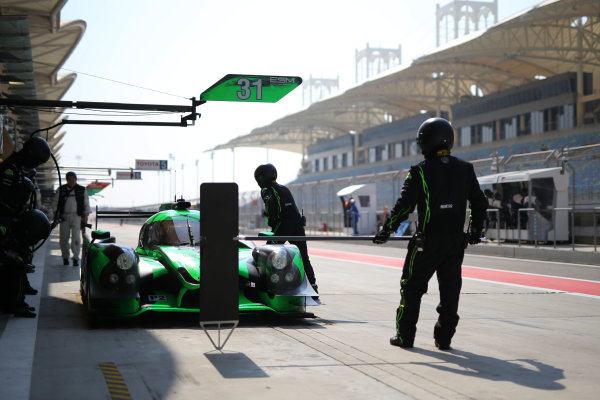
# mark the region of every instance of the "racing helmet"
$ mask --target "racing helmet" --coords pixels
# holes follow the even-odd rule
[[[26,204],[29,199],[31,195],[35,190],[35,187],[32,181],[27,177],[23,177],[23,183],[13,186],[14,189],[13,196],[15,200],[18,204]]]
[[[29,139],[24,143],[23,148],[19,152],[22,160],[25,167],[30,168],[34,168],[48,161],[50,157],[51,151],[49,146],[47,142],[41,137],[37,136]]]
[[[454,139],[454,130],[450,122],[442,118],[429,118],[420,125],[416,140],[421,150],[422,154],[426,156],[435,151],[444,149],[449,151],[453,147]]]
[[[18,218],[18,222],[15,231],[15,236],[19,241],[19,242],[28,246],[31,246],[48,237],[51,230],[49,221],[46,215],[41,211],[37,209],[27,211]]]
[[[0,196],[4,205],[14,213],[20,213],[26,209],[32,194],[35,190],[35,187],[32,181],[28,177],[23,177],[21,181],[11,186],[11,191],[7,191]]]
[[[255,179],[260,187],[263,188],[267,186],[271,183],[277,179],[277,172],[276,167],[269,163],[267,164],[263,164],[258,166],[255,171],[254,174]]]

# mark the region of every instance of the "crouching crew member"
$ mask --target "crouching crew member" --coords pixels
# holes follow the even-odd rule
[[[26,271],[33,268],[32,261],[33,257],[32,246],[47,238],[50,233],[50,222],[44,213],[36,209],[31,209],[22,214],[17,218],[10,220],[6,218],[0,218],[0,266],[4,280],[0,286],[2,294],[0,303],[4,312],[11,313],[18,317],[26,317],[31,318],[36,316],[34,307],[29,306],[25,301],[25,295],[28,287],[26,275]]]
[[[256,168],[254,175],[256,181],[261,188],[261,196],[264,202],[268,225],[270,226],[275,236],[305,236],[305,218],[300,214],[290,190],[286,187],[277,183],[277,169],[271,164],[264,164]],[[306,241],[290,241],[291,244],[297,246],[300,252],[307,278],[314,290],[318,293],[318,288],[313,268],[308,255],[307,246]],[[281,242],[269,241],[272,243],[283,243]]]
[[[32,200],[35,188],[31,180],[26,176],[27,172],[48,161],[50,157],[50,149],[46,141],[40,137],[33,137],[25,142],[21,150],[14,152],[0,164],[0,273],[2,277],[0,281],[0,307],[4,313],[12,313],[19,317],[35,317],[34,309],[25,302],[25,294],[34,294],[38,292],[30,286],[26,276],[26,272],[32,272],[34,267],[31,263],[33,256],[32,246],[38,242],[47,238],[50,232],[48,219],[41,211],[33,209],[35,205]]]
[[[459,319],[457,312],[462,281],[461,276],[461,265],[467,243],[475,244],[480,242],[488,202],[478,183],[472,164],[450,155],[454,140],[454,132],[450,123],[443,118],[429,118],[418,129],[417,141],[425,160],[411,167],[405,181],[399,198],[382,228],[372,241],[378,244],[384,243],[417,206],[418,218],[417,231],[409,243],[401,279],[401,301],[396,313],[396,335],[389,340],[392,345],[408,348],[413,347],[422,296],[427,290],[428,282],[436,271],[441,301],[436,309],[439,316],[434,328],[435,345],[442,350],[448,350]],[[464,231],[467,200],[470,205],[470,231],[466,236]]]

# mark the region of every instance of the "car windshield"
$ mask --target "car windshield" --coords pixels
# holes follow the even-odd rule
[[[200,237],[200,224],[198,220],[185,219],[183,220],[163,220],[153,222],[148,228],[146,239],[146,247],[151,247],[161,245],[174,245],[172,246],[183,245],[198,244]]]

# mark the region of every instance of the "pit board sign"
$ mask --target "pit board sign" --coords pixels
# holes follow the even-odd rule
[[[302,78],[295,76],[244,75],[234,74],[228,74],[200,94],[200,100],[207,101],[226,101],[249,102],[260,102],[275,103],[292,91],[302,83]]]

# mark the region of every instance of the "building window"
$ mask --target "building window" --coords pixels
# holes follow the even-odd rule
[[[531,134],[538,134],[543,132],[544,128],[544,112],[540,111],[530,112],[530,118]]]
[[[384,161],[388,160],[389,158],[389,149],[391,145],[387,144],[383,146],[382,147],[381,156],[381,160]]]
[[[415,155],[419,154],[419,151],[418,146],[415,139],[408,142],[409,155]]]
[[[376,148],[374,147],[372,147],[368,149],[368,161],[369,163],[373,163],[377,161],[376,158]]]
[[[343,153],[341,159],[341,167],[344,168],[348,166],[348,154],[350,153]]]
[[[369,159],[369,163],[372,163],[384,161],[389,159],[389,150],[388,152],[389,145],[385,144],[387,145],[381,145],[374,147],[369,148],[368,151]]]
[[[558,126],[559,129],[565,129],[574,127],[574,106],[571,104],[567,104],[563,106],[562,114],[559,115]]]
[[[529,113],[525,113],[520,116],[520,120],[521,120],[519,128],[517,132],[517,136],[522,136],[531,134],[531,114]]]
[[[401,142],[399,143],[394,143],[394,158],[400,158],[404,156],[403,147]]]
[[[475,125],[471,131],[471,133],[470,144],[473,145],[477,144],[481,142],[481,132],[482,124],[477,124],[479,125]]]
[[[319,159],[315,159],[314,161],[313,168],[313,172],[319,172]]]
[[[338,156],[336,155],[332,155],[332,169],[336,169],[339,168],[338,161]]]
[[[482,143],[488,143],[493,141],[494,131],[493,127],[491,126],[484,126],[486,125],[482,126],[482,136],[481,134]]]
[[[471,128],[472,127],[468,126],[460,129],[460,140],[461,146],[465,147],[471,145]]]
[[[499,138],[500,140],[513,138],[517,137],[517,130],[518,126],[516,117],[511,118],[505,118],[500,120],[500,131]]]
[[[583,104],[584,110],[584,124],[595,124],[600,122],[600,100],[594,100]],[[573,112],[575,113],[575,108],[573,108]]]

